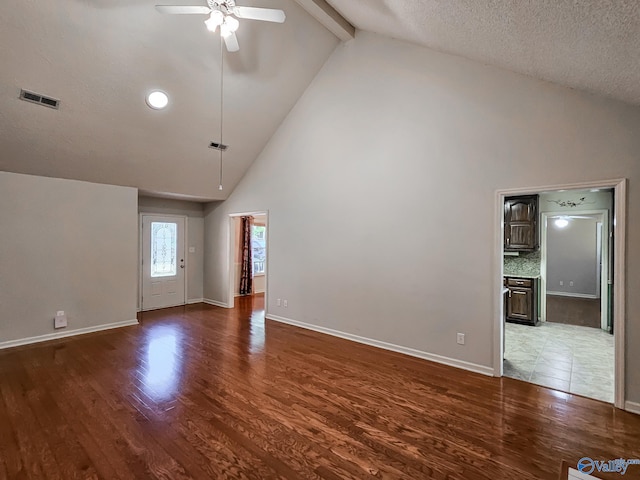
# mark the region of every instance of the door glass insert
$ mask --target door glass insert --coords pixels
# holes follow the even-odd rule
[[[175,276],[177,271],[177,223],[159,222],[151,222],[151,277],[158,277]]]

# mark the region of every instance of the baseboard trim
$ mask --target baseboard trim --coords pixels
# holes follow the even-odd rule
[[[271,314],[266,314],[265,318],[271,320],[291,325],[329,335],[359,343],[391,351],[458,368],[489,376],[494,376],[494,369],[492,368],[456,359],[414,349],[356,335],[324,327],[314,325]]]
[[[199,298],[197,299],[191,299],[187,300],[186,304],[192,304],[203,303],[204,301],[204,299],[203,298]]]
[[[591,294],[572,293],[562,292],[547,291],[547,295],[557,296],[568,297],[581,298],[592,299],[596,299],[600,298],[599,296]]]
[[[137,319],[122,321],[93,327],[89,327],[66,331],[53,333],[37,336],[7,341],[0,343],[0,349],[4,349],[54,340],[91,333],[123,327],[136,325],[140,324]]]
[[[640,415],[640,403],[628,401],[625,402],[625,407],[624,409],[628,412]]]
[[[223,308],[231,308],[228,304],[214,300],[205,298],[204,297],[203,302],[210,305],[217,306]]]

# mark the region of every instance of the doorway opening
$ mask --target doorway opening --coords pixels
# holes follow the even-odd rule
[[[268,214],[265,210],[256,212],[229,214],[229,279],[228,308],[240,308],[251,313],[252,317],[261,316],[264,320],[264,313],[266,309],[267,288],[268,246]]]
[[[613,320],[609,300],[610,288],[613,283],[610,258],[612,233],[610,214],[611,208],[604,210],[580,210],[560,212],[541,212],[541,320],[545,321],[600,329],[613,334]],[[613,191],[603,190],[601,196],[603,202],[613,206]]]
[[[540,188],[499,191],[497,195],[500,209],[499,284],[500,290],[494,367],[497,375],[503,375],[563,391],[613,403],[619,408],[624,408],[624,304],[625,180]],[[530,220],[539,235],[528,249],[508,248],[509,234],[524,232],[525,222],[510,226],[506,214],[518,215],[517,210],[509,210],[508,203],[524,197],[529,201],[533,196],[538,202]]]

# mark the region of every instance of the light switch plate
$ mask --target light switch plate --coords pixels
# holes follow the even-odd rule
[[[195,253],[196,249],[194,248],[196,247],[190,246],[188,250],[190,254],[191,253]]]

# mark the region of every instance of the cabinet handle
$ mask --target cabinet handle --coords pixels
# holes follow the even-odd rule
[[[518,285],[522,285],[525,283],[522,281],[517,281],[516,284]]]

